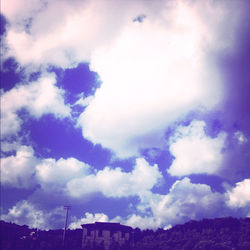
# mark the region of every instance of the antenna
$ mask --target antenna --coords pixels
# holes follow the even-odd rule
[[[65,244],[65,239],[67,227],[68,219],[68,210],[71,209],[71,206],[65,205],[64,208],[66,211],[65,223],[63,235],[63,247]]]

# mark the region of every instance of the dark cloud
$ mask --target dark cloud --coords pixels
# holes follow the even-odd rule
[[[0,15],[0,36],[4,35],[6,31],[6,28],[7,22],[5,18],[1,13]]]
[[[245,12],[242,16],[240,29],[238,31],[236,42],[233,52],[227,55],[222,57],[221,64],[221,68],[223,72],[224,82],[226,90],[225,95],[225,100],[223,104],[223,109],[218,118],[221,123],[223,123],[223,127],[228,134],[227,145],[224,153],[225,155],[224,167],[227,175],[238,181],[243,178],[250,177],[250,170],[249,166],[250,158],[250,97],[249,99],[250,91],[250,62],[249,58],[250,52],[250,20],[249,13],[250,9],[247,5]],[[245,137],[245,141],[242,143],[236,139],[237,131],[242,132]]]

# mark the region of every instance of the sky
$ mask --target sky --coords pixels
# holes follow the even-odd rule
[[[80,228],[82,224],[98,221],[115,222],[143,229],[169,228],[187,221],[229,216],[240,217],[250,217],[250,62],[250,5],[248,0],[208,0],[204,1],[192,0],[127,0],[72,0],[2,0],[1,5],[1,210],[1,219],[19,224],[41,229],[63,228],[65,217],[64,205],[72,206],[69,212],[69,225],[71,229]]]

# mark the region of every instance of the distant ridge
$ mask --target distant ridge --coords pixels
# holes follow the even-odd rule
[[[199,249],[220,250],[232,249],[237,250],[250,250],[250,218],[238,218],[226,217],[228,218],[205,219],[198,221],[190,221],[184,224],[175,226],[168,230],[159,229],[155,231],[149,229],[142,231],[138,228],[134,229],[134,240],[129,247],[127,245],[125,250],[183,250]],[[67,231],[67,241],[64,248],[62,248],[62,241],[63,229],[45,231],[34,229],[30,229],[26,226],[21,226],[11,223],[0,221],[0,226],[1,250],[57,250],[61,249],[74,250],[81,250],[82,229],[70,230]],[[91,250],[102,250],[99,246]]]

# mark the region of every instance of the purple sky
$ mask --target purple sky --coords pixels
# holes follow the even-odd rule
[[[64,205],[71,205],[69,224],[70,228],[78,228],[81,224],[99,221],[112,221],[140,228],[165,228],[194,219],[210,218],[226,216],[249,217],[250,213],[250,72],[250,33],[249,2],[242,0],[201,1],[139,0],[134,1],[58,0],[49,1],[43,0],[3,0],[1,8],[1,185],[1,219],[43,229],[64,227]]]

